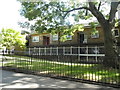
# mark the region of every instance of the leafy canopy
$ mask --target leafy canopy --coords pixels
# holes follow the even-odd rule
[[[2,33],[1,31],[0,36],[2,38],[0,43],[2,47],[6,47],[8,49],[12,49],[16,47],[14,46],[19,46],[20,48],[24,48],[26,41],[24,36],[20,34],[21,33],[17,31],[12,29],[2,29]]]
[[[81,2],[78,0],[69,0],[65,1],[61,0],[54,1],[50,0],[46,1],[47,0],[39,0],[35,2],[27,1],[21,2],[22,7],[20,13],[20,14],[26,18],[28,18],[29,21],[33,21],[35,22],[34,24],[30,26],[32,30],[34,30],[38,32],[39,33],[47,32],[51,33],[58,32],[56,33],[60,32],[64,33],[63,36],[67,34],[73,34],[74,30],[74,28],[68,27],[70,26],[77,23],[70,23],[73,22],[77,22],[81,23],[80,20],[82,19],[86,20],[90,19],[90,21],[93,17],[94,16],[98,19],[99,22],[103,22],[100,20],[104,19],[109,21],[112,22],[113,17],[116,10],[117,3],[107,2],[106,0],[101,2],[100,0],[97,0],[99,2],[91,2],[91,0],[88,0],[88,2]],[[69,19],[73,17],[74,17],[74,21],[71,21],[71,19]],[[67,30],[68,31],[66,34],[66,25],[67,27],[68,25]],[[109,6],[111,6],[111,12],[110,10]],[[102,18],[100,19],[99,20],[99,15]],[[105,11],[108,10],[108,12]],[[21,0],[17,0],[19,1]],[[65,25],[65,29],[64,27]]]
[[[63,33],[61,37],[67,34],[69,35],[73,35],[73,34],[75,30],[79,30],[83,28],[82,26],[84,25],[81,25],[77,26],[79,25],[74,26],[69,22],[71,22],[70,20],[72,19],[63,17],[65,16],[65,12],[60,11],[63,10],[67,10],[71,9],[71,5],[70,7],[68,3],[67,5],[66,2],[59,1],[49,2],[41,0],[38,2],[21,2],[22,4],[22,8],[20,14],[26,18],[28,18],[29,21],[33,21],[35,22],[34,25],[31,25],[31,30],[34,30],[38,32],[39,33],[47,32],[50,33],[55,34],[59,32],[62,32]],[[67,17],[71,16],[69,17],[75,16],[75,20],[78,21],[78,18],[76,18],[77,16],[69,14],[67,14]],[[83,16],[82,13],[85,11],[81,11],[81,17]],[[72,7],[76,5],[78,4],[74,4]],[[77,28],[75,27],[78,26]]]

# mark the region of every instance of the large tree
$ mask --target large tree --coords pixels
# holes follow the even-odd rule
[[[118,0],[115,2],[108,2],[105,0],[105,2],[101,2],[100,0],[96,0],[100,2],[91,2],[94,0],[88,0],[88,2],[80,2],[77,0],[70,0],[67,2],[63,2],[60,0],[58,0],[53,2],[47,1],[41,0],[38,2],[21,2],[22,4],[21,15],[25,16],[29,20],[33,20],[35,21],[34,30],[41,32],[48,31],[48,32],[52,32],[52,30],[48,28],[54,27],[61,26],[69,24],[70,21],[68,17],[72,17],[72,15],[75,19],[75,21],[79,21],[79,19],[88,19],[92,17],[96,17],[97,20],[101,26],[103,30],[104,34],[104,42],[105,52],[104,65],[109,66],[115,67],[113,66],[117,64],[120,64],[118,52],[115,50],[114,46],[115,46],[112,34],[112,30],[115,26],[115,15],[117,11],[117,8],[120,3],[120,1]],[[107,6],[108,9],[106,10],[109,12],[104,11],[106,9],[104,9],[105,7],[103,6]],[[106,14],[104,14],[104,12],[108,13]],[[110,7],[110,11],[109,9],[108,7]]]
[[[15,49],[16,46],[22,49],[25,48],[25,42],[26,44],[25,36],[24,35],[20,35],[22,34],[18,31],[11,29],[2,29],[1,33],[0,34],[1,40],[0,45],[1,43],[1,47],[4,47],[9,50],[14,49]]]

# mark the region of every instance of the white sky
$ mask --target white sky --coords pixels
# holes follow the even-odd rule
[[[0,32],[2,28],[6,28],[4,29],[9,28],[11,28],[16,30],[20,30],[19,31],[23,29],[19,27],[18,22],[19,21],[25,21],[24,17],[20,16],[20,12],[19,11],[21,7],[20,1],[19,3],[17,0],[0,0]],[[71,19],[73,19],[72,17]]]
[[[18,21],[22,19],[22,17],[20,15],[19,11],[21,7],[21,4],[16,0],[0,0],[0,30],[3,28],[7,29],[5,28],[11,28],[17,30],[21,30],[18,24],[17,23]]]

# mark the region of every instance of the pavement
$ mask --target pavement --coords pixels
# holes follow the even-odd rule
[[[50,88],[46,90],[59,90],[57,89],[62,90],[66,89],[69,90],[81,90],[79,89],[87,90],[85,89],[90,90],[120,90],[120,89],[109,87],[97,85],[90,84],[77,82],[73,81],[64,80],[49,78],[50,77],[45,77],[33,75],[26,74],[20,73],[11,72],[11,71],[0,70],[0,89],[5,90],[9,90],[11,88],[12,88],[11,90],[13,90],[15,88],[18,90],[18,89],[23,88],[25,89],[23,90],[31,89],[29,88],[35,89],[39,88],[38,90],[42,89],[40,90],[42,90],[46,88]]]

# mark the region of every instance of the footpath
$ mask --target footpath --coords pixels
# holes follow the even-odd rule
[[[35,89],[40,90],[82,90],[80,89],[87,90],[120,90],[120,89],[116,88],[109,87],[105,86],[95,85],[91,84],[83,83],[72,81],[65,80],[55,79],[52,78],[39,76],[26,74],[20,73],[11,72],[11,71],[0,70],[0,90],[2,89],[3,90],[18,90],[22,89],[22,90],[24,89],[25,90],[29,89],[32,90],[30,89],[37,90]]]

